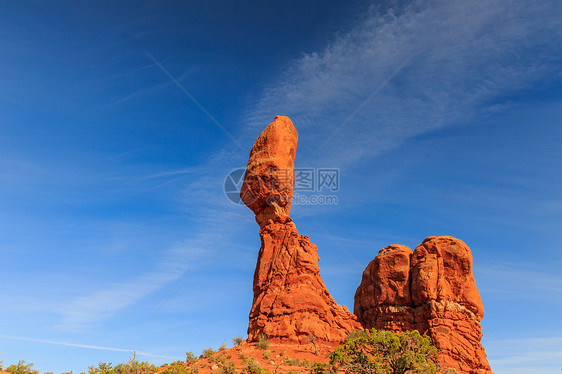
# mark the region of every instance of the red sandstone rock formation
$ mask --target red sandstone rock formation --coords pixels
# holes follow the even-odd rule
[[[260,228],[261,247],[259,253],[253,284],[254,297],[249,319],[248,341],[256,341],[259,335],[263,333],[271,339],[284,342],[302,342],[305,337],[315,335],[317,339],[328,342],[342,342],[350,331],[361,328],[354,315],[334,301],[319,274],[317,247],[309,241],[308,237],[299,234],[289,215],[294,183],[294,162],[298,135],[289,118],[278,116],[258,137],[251,151],[244,182],[241,191],[241,197],[244,202],[254,213]]]
[[[438,351],[439,361],[444,368],[454,368],[462,373],[477,374],[492,373],[484,349],[480,342],[482,336],[480,322],[484,315],[483,305],[472,274],[472,256],[469,247],[459,239],[447,236],[426,238],[412,253],[410,248],[400,245],[392,245],[382,249],[364,271],[362,281],[355,294],[354,313],[365,328],[373,328],[398,332],[415,329],[430,336]]]
[[[288,117],[276,116],[274,120],[258,137],[251,151],[244,180],[240,194],[243,202],[258,216],[275,202],[287,216],[290,212],[294,186],[294,163],[298,139],[298,134],[291,121]]]

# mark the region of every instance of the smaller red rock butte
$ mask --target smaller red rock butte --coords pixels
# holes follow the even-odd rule
[[[362,328],[354,315],[334,301],[321,278],[318,265],[317,247],[311,243],[308,237],[299,234],[295,225],[289,215],[294,183],[294,162],[298,137],[296,130],[288,117],[278,116],[258,137],[251,151],[247,169],[240,196],[244,202],[256,215],[256,220],[260,227],[261,246],[255,271],[253,285],[254,297],[249,319],[248,341],[257,341],[259,334],[265,334],[270,340],[289,343],[304,343],[305,337],[314,336],[319,340],[326,342],[342,342],[351,330]]]
[[[443,367],[456,369],[462,373],[477,374],[489,374],[491,370],[483,347],[480,342],[482,336],[480,322],[484,315],[483,305],[472,272],[472,255],[469,247],[461,240],[448,236],[428,237],[412,252],[410,248],[402,245],[391,245],[382,249],[364,271],[362,281],[355,294],[354,313],[365,328],[373,328],[398,332],[415,329],[430,336],[438,351],[438,358]]]

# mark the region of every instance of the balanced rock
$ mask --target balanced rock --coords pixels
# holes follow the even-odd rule
[[[438,351],[438,357],[442,367],[456,369],[462,373],[477,374],[492,373],[484,349],[480,342],[482,337],[480,322],[484,315],[483,305],[472,272],[472,255],[469,247],[461,240],[448,236],[428,237],[413,252],[406,246],[392,245],[382,249],[364,271],[362,281],[355,294],[354,313],[365,328],[373,328],[398,332],[415,329],[430,336]]]
[[[259,334],[265,334],[271,340],[289,343],[304,342],[304,338],[314,336],[319,340],[327,342],[342,342],[351,330],[362,328],[355,316],[334,301],[321,278],[318,263],[317,247],[311,243],[308,237],[299,234],[295,225],[289,215],[294,183],[294,161],[297,143],[297,133],[289,118],[277,116],[257,139],[252,149],[241,193],[242,200],[255,213],[260,229],[261,246],[255,271],[253,285],[254,296],[249,318],[248,341],[257,341]]]
[[[294,186],[294,163],[298,139],[298,134],[291,121],[288,117],[276,116],[274,120],[258,137],[251,151],[242,187],[240,192],[242,201],[258,216],[274,203],[283,210],[287,216],[290,212]]]

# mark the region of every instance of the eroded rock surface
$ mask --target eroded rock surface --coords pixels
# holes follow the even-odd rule
[[[294,186],[294,163],[298,139],[298,134],[290,119],[283,116],[276,116],[274,120],[258,137],[251,151],[243,184],[240,193],[242,201],[258,216],[275,202],[288,216],[290,212]]]
[[[454,368],[463,373],[478,374],[491,373],[484,349],[480,342],[482,336],[480,322],[484,315],[483,305],[472,272],[472,255],[469,247],[461,240],[448,236],[426,238],[413,252],[406,246],[392,245],[382,249],[364,271],[362,281],[355,294],[354,313],[365,328],[373,328],[398,332],[415,329],[430,336],[438,351],[438,356],[442,366]]]
[[[261,246],[255,271],[253,285],[254,297],[249,319],[248,336],[249,341],[256,341],[263,332],[270,340],[285,342],[303,342],[306,337],[314,335],[319,340],[329,342],[342,342],[351,330],[362,328],[354,315],[334,301],[321,278],[318,265],[317,247],[311,243],[308,237],[299,234],[295,225],[289,215],[294,183],[294,161],[297,143],[297,133],[289,118],[278,116],[259,136],[252,149],[241,193],[242,200],[255,213],[260,229]]]

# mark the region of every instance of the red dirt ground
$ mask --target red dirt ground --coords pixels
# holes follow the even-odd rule
[[[317,352],[315,355],[315,349],[313,344],[309,342],[301,344],[292,344],[292,345],[270,342],[268,348],[264,350],[257,347],[257,343],[248,343],[244,342],[240,345],[217,352],[209,359],[202,358],[190,367],[199,367],[199,374],[204,374],[217,372],[222,364],[220,363],[221,359],[225,362],[233,361],[237,372],[239,372],[248,365],[248,358],[252,357],[264,370],[273,374],[278,373],[310,373],[310,365],[315,362],[321,362],[325,363],[329,361],[329,356],[338,345],[336,344],[317,343]]]

